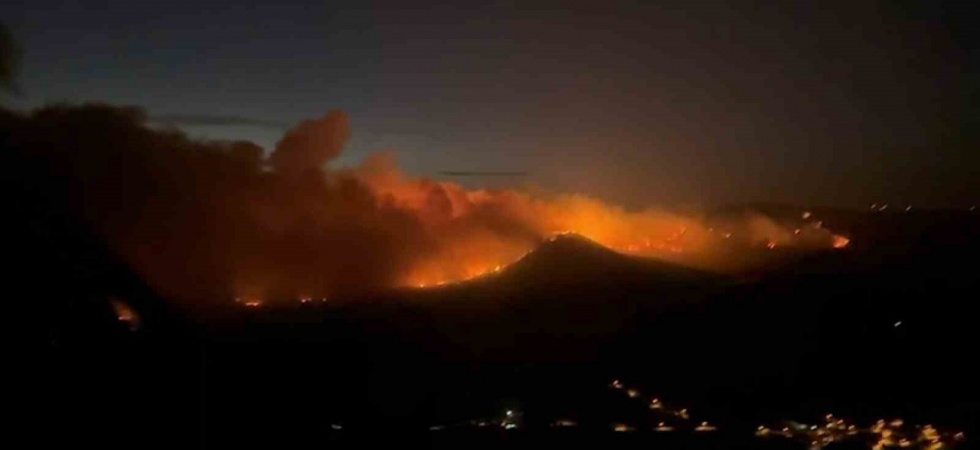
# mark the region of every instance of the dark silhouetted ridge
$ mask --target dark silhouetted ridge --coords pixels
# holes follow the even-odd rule
[[[710,274],[649,258],[637,257],[620,253],[578,234],[567,233],[554,236],[510,266],[499,277],[502,283],[517,282],[521,284],[566,285],[592,284],[597,283],[628,284],[656,282],[685,282],[706,281],[715,277]]]

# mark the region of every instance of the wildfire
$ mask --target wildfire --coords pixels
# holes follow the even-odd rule
[[[354,166],[341,166],[343,149],[351,134],[346,114],[338,110],[296,124],[267,152],[246,142],[214,142],[180,138],[152,128],[134,113],[105,106],[55,108],[23,119],[24,130],[49,129],[67,134],[62,138],[94,138],[102,135],[76,132],[97,123],[140,138],[113,150],[153,163],[141,177],[107,177],[86,159],[72,159],[64,164],[88,169],[73,174],[72,183],[93,187],[77,198],[80,215],[152,289],[191,308],[204,307],[195,299],[214,299],[222,303],[239,295],[242,307],[256,308],[278,300],[307,304],[328,295],[330,299],[353,298],[395,287],[432,287],[488,276],[502,270],[558,232],[574,232],[608,248],[634,256],[656,258],[708,270],[740,270],[760,258],[742,258],[740,252],[764,250],[767,242],[778,243],[780,249],[832,247],[830,232],[809,221],[802,227],[799,212],[779,220],[752,213],[721,217],[661,208],[629,209],[584,194],[536,195],[516,189],[471,189],[452,182],[409,176],[399,169],[390,153],[375,153]],[[181,189],[166,189],[155,202],[94,202],[88,194],[105,190],[151,192],[174,179],[196,180]],[[47,145],[37,149],[40,161],[58,162],[61,155]],[[224,205],[220,208],[200,208],[183,198],[201,199],[200,204]],[[157,216],[168,217],[167,226],[143,218]],[[104,149],[103,141],[78,143]],[[58,127],[44,121],[60,117]],[[92,152],[73,152],[71,158]]]
[[[139,314],[125,302],[120,299],[113,297],[109,302],[119,322],[126,324],[131,330],[135,331],[140,327],[141,321]]]
[[[235,302],[243,305],[250,308],[256,308],[262,305],[262,301],[254,298],[244,298],[236,297]]]
[[[570,234],[577,234],[615,251],[636,256],[668,260],[683,264],[698,265],[699,257],[712,253],[726,241],[735,240],[732,232],[718,232],[693,220],[656,213],[626,213],[614,208],[612,213],[604,208],[612,208],[591,199],[578,199],[571,203],[589,211],[576,213],[573,207],[565,218],[560,211],[547,206],[546,211],[552,211],[551,220],[567,223],[555,231],[540,230],[541,238],[515,241],[505,236],[484,236],[460,240],[455,247],[446,249],[418,262],[401,281],[399,285],[420,288],[447,285],[493,275],[527,255],[539,242]],[[743,225],[744,230],[738,242],[758,242],[756,236],[767,234],[778,238],[762,238],[763,247],[773,250],[779,247],[794,247],[813,248],[823,246],[837,248],[844,248],[850,243],[846,237],[831,234],[822,228],[820,222],[811,223],[811,229],[805,232],[801,228],[785,229],[768,219],[758,217],[755,222]]]
[[[401,211],[415,218],[434,245],[411,260],[395,284],[408,287],[427,288],[488,276],[517,261],[542,242],[567,233],[575,233],[613,250],[632,255],[664,259],[690,265],[706,254],[714,252],[726,240],[742,243],[778,242],[780,247],[831,247],[830,232],[813,229],[794,237],[792,226],[784,226],[758,214],[724,223],[723,231],[715,232],[716,223],[708,223],[695,216],[656,209],[633,211],[583,195],[564,195],[551,198],[539,198],[514,190],[467,189],[455,183],[408,177],[398,170],[390,156],[374,155],[359,166],[342,172],[367,186],[380,206]],[[803,219],[812,218],[807,211]]]
[[[822,228],[809,211],[801,215],[807,226],[797,223],[781,223],[760,214],[709,222],[697,216],[655,209],[633,211],[583,195],[564,195],[542,199],[514,190],[467,189],[455,183],[410,177],[400,172],[388,155],[373,155],[357,167],[329,171],[326,175],[332,179],[359,184],[378,210],[363,214],[367,223],[358,227],[377,228],[381,240],[398,243],[392,248],[382,246],[382,256],[371,265],[361,266],[368,273],[378,266],[383,273],[380,279],[368,278],[384,287],[427,289],[493,276],[526,256],[543,242],[574,233],[615,251],[633,256],[660,259],[708,270],[728,270],[727,257],[750,248],[839,248],[847,245],[847,239]],[[333,292],[356,289],[352,277],[336,277],[319,286],[304,287],[304,293]],[[249,288],[238,292],[268,297],[261,281],[247,280]],[[328,265],[320,272],[330,274],[332,269],[344,270],[345,265]],[[258,307],[263,303],[257,300],[242,301],[245,306]],[[384,217],[397,217],[406,222],[388,223]],[[310,303],[313,297],[303,295],[299,303]]]

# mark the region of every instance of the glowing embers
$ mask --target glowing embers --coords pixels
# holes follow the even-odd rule
[[[135,331],[139,329],[142,323],[140,315],[128,304],[121,299],[116,297],[111,297],[109,301],[117,320],[121,323],[125,324],[131,331]]]
[[[235,302],[244,306],[248,308],[257,308],[262,306],[263,302],[261,299],[254,297],[236,297]]]

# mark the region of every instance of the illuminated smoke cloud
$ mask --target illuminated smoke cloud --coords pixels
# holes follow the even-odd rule
[[[400,172],[391,154],[375,153],[354,167],[331,167],[327,164],[338,156],[350,135],[346,114],[335,110],[316,120],[305,121],[287,132],[266,162],[259,147],[247,142],[216,142],[192,140],[178,132],[148,128],[145,114],[136,109],[87,104],[80,107],[48,107],[23,116],[12,115],[3,126],[8,131],[5,143],[23,162],[24,170],[17,171],[26,192],[39,192],[40,201],[63,205],[86,222],[158,292],[191,307],[212,302],[262,304],[280,299],[347,298],[399,286],[428,286],[466,279],[492,272],[516,260],[555,233],[576,232],[615,250],[708,268],[724,266],[727,256],[723,248],[809,247],[829,248],[842,242],[820,226],[809,226],[799,233],[768,218],[756,216],[718,222],[660,210],[630,211],[581,194],[542,199],[514,190],[471,190],[451,182],[409,177]]]

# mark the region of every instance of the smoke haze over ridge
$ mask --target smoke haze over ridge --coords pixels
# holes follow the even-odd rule
[[[514,261],[556,232],[576,232],[618,251],[697,265],[719,240],[734,232],[746,245],[771,245],[819,248],[831,246],[833,234],[817,227],[800,235],[770,219],[756,215],[716,230],[697,217],[658,209],[631,211],[579,193],[544,198],[509,189],[466,189],[454,183],[407,176],[399,170],[391,153],[375,153],[353,167],[332,167],[331,162],[340,155],[351,132],[346,114],[338,110],[298,124],[286,133],[266,159],[261,148],[248,142],[196,141],[175,130],[149,127],[147,115],[141,109],[89,104],[78,106],[50,106],[25,115],[5,114],[3,127],[8,130],[5,143],[20,170],[13,180],[38,200],[60,205],[80,217],[164,296],[191,302],[225,301],[234,297],[259,298],[342,297],[402,286],[420,287],[467,279],[490,272]]]

